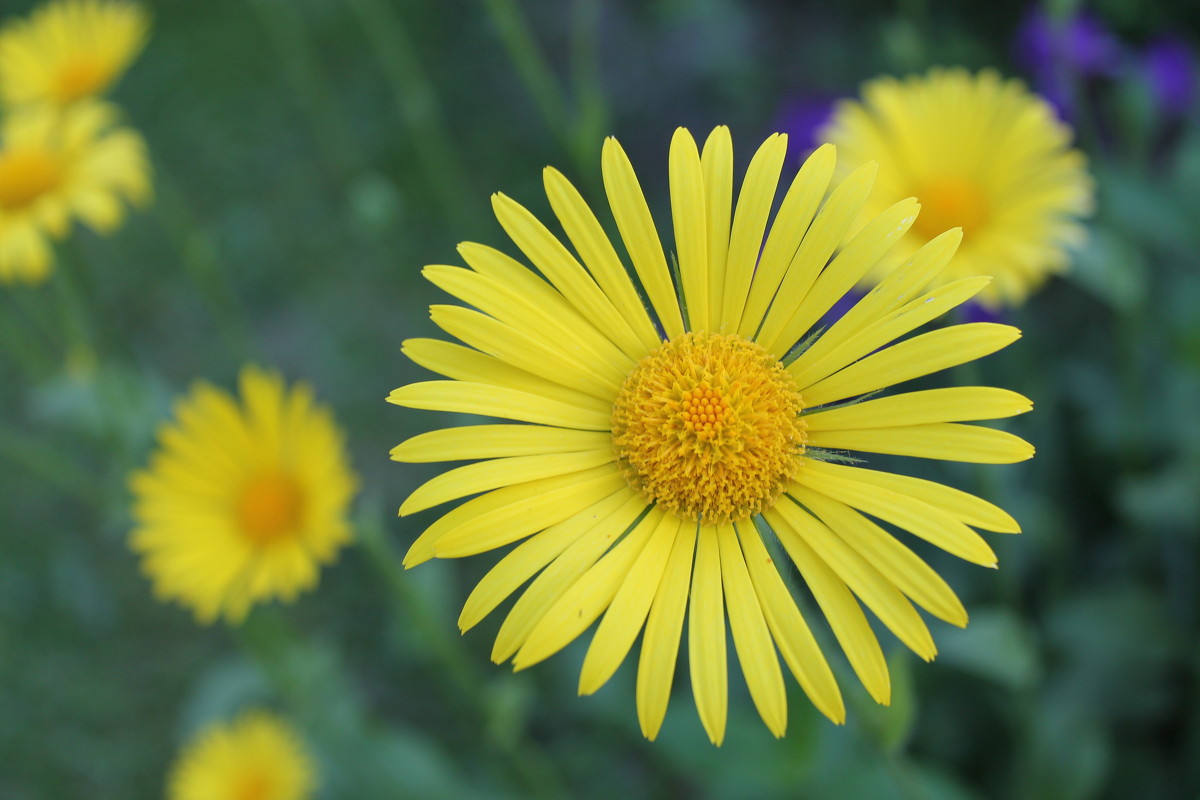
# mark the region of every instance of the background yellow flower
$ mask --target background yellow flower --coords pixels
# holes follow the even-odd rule
[[[168,800],[305,800],[311,796],[316,786],[315,762],[293,728],[276,715],[260,710],[246,711],[230,723],[215,722],[199,733],[178,756],[169,776],[166,796]]]
[[[1093,186],[1083,153],[1071,147],[1071,128],[1056,118],[1052,107],[1017,80],[1004,80],[992,69],[973,74],[961,69],[932,69],[928,74],[900,79],[881,77],[863,85],[861,101],[843,100],[818,138],[838,145],[844,172],[871,160],[879,163],[879,181],[862,220],[904,197],[916,197],[922,205],[922,214],[893,256],[870,279],[896,266],[923,242],[952,227],[963,228],[963,244],[943,276],[943,281],[976,275],[993,276],[993,283],[980,294],[980,301],[992,306],[1019,304],[1050,275],[1067,269],[1069,248],[1078,248],[1085,234],[1079,219],[1092,211]]]
[[[138,555],[159,599],[176,600],[192,608],[200,622],[208,623],[221,616],[237,624],[255,602],[278,598],[288,602],[317,584],[320,567],[335,560],[339,549],[352,539],[346,511],[358,484],[347,460],[341,432],[327,409],[315,404],[311,390],[301,383],[288,389],[280,376],[249,365],[240,374],[240,399],[202,381],[176,405],[175,420],[160,428],[159,446],[147,468],[131,476],[136,525],[129,544]]]
[[[143,48],[150,24],[141,5],[123,0],[58,0],[37,7],[28,17],[9,20],[0,34],[0,96],[6,104],[46,103],[61,106],[106,92]]]

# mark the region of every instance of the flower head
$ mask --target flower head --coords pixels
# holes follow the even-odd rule
[[[62,111],[43,106],[12,110],[0,124],[0,283],[42,281],[48,274],[52,259],[50,240],[67,234],[70,222],[76,218],[100,233],[108,233],[121,223],[125,203],[141,204],[151,194],[150,171],[144,142],[135,131],[118,125],[114,107],[90,101]]]
[[[0,97],[9,105],[40,103],[64,106],[81,99],[101,95],[117,80],[144,46],[149,25],[146,15],[139,5],[121,0],[55,0],[36,9],[29,18],[10,21],[0,34]]]
[[[305,800],[312,796],[315,786],[314,763],[312,757],[291,727],[274,715],[263,711],[249,711],[229,723],[214,723],[197,735],[174,764],[168,781],[167,800]]]
[[[131,476],[136,526],[129,539],[160,599],[178,601],[192,608],[201,622],[209,623],[219,616],[238,623],[254,603],[276,597],[288,602],[317,583],[320,566],[331,562],[352,536],[345,514],[356,488],[341,434],[328,410],[315,404],[309,387],[297,385],[288,390],[280,376],[249,366],[240,373],[241,399],[201,382],[176,407],[175,420],[161,428],[158,447],[148,468]]]
[[[989,306],[1018,305],[1051,274],[1065,270],[1069,262],[1066,248],[1080,242],[1085,232],[1078,219],[1092,210],[1093,187],[1082,152],[1070,148],[1071,130],[1056,119],[1050,107],[1015,80],[1004,80],[992,70],[973,75],[961,69],[932,69],[927,75],[898,80],[888,77],[871,80],[862,89],[862,101],[843,101],[823,136],[839,148],[843,173],[867,161],[879,161],[879,181],[859,225],[903,197],[916,196],[923,212],[894,255],[869,277],[872,281],[913,253],[919,245],[947,229],[958,226],[963,231],[963,245],[943,275],[944,281],[975,275],[991,275],[995,282],[981,293],[980,301]]]
[[[810,336],[812,326],[886,254],[918,218],[918,203],[903,199],[878,215],[835,255],[871,191],[877,168],[868,164],[832,186],[834,147],[822,146],[803,164],[768,225],[787,145],[785,136],[773,135],[754,156],[735,204],[730,132],[721,126],[699,151],[689,132],[678,129],[670,147],[670,193],[677,271],[674,277],[632,165],[614,138],[603,146],[603,175],[609,203],[638,280],[636,286],[596,217],[567,179],[550,167],[544,173],[547,195],[574,253],[527,210],[503,194],[492,199],[500,224],[541,275],[495,249],[467,242],[458,248],[468,267],[427,266],[425,277],[472,307],[433,306],[433,322],[466,345],[427,339],[408,340],[403,349],[417,363],[448,378],[401,386],[388,399],[397,405],[497,417],[507,422],[442,429],[416,436],[393,449],[394,459],[411,462],[479,460],[447,471],[414,490],[399,510],[404,515],[477,494],[435,521],[410,547],[405,564],[471,555],[516,544],[477,585],[459,619],[468,630],[529,581],[499,630],[492,656],[524,669],[554,654],[600,619],[583,665],[579,691],[588,695],[608,681],[641,634],[636,706],[644,734],[653,739],[665,715],[685,619],[692,688],[702,723],[715,744],[724,736],[727,698],[726,623],[756,707],[773,734],[783,735],[787,713],[779,655],[820,711],[839,723],[845,714],[839,687],[779,569],[789,562],[798,567],[861,679],[876,700],[889,702],[889,676],[880,645],[858,603],[863,602],[909,647],[928,660],[937,650],[913,602],[954,625],[965,625],[966,613],[952,590],[921,558],[873,520],[894,525],[974,563],[995,566],[995,554],[973,528],[1016,533],[1012,517],[981,499],[929,481],[841,463],[835,454],[848,450],[978,462],[1013,462],[1030,457],[1033,448],[1011,434],[961,422],[1015,416],[1031,407],[1019,394],[986,387],[932,389],[864,400],[883,388],[981,357],[1016,340],[1018,330],[998,324],[961,325],[895,341],[979,292],[989,279],[971,277],[928,290],[957,248],[957,230],[938,236],[825,330]]]

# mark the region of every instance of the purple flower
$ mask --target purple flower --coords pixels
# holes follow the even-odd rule
[[[1061,117],[1071,119],[1076,109],[1076,88],[1078,83],[1088,78],[1112,77],[1119,72],[1122,55],[1121,44],[1096,16],[1085,13],[1054,20],[1041,6],[1033,6],[1017,32],[1014,44],[1016,60],[1030,72],[1034,86],[1058,111]]]
[[[1197,93],[1197,81],[1196,66],[1192,50],[1183,39],[1172,36],[1163,36],[1149,45],[1144,56],[1143,69],[1159,110],[1164,117],[1175,118],[1187,116],[1195,101]]]
[[[831,118],[838,95],[821,91],[816,91],[797,96],[784,105],[776,121],[776,131],[788,134],[788,163],[796,164],[802,161],[816,145],[821,144],[817,140],[817,133]]]

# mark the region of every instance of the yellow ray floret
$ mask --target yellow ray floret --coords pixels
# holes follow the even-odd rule
[[[68,234],[70,224],[76,219],[100,234],[109,234],[120,225],[127,204],[142,205],[151,197],[150,171],[144,142],[136,132],[119,125],[114,107],[97,102],[84,102],[62,111],[42,106],[11,111],[0,125],[0,283],[38,283],[48,276],[52,262],[51,242]]]
[[[1017,521],[982,498],[928,480],[835,462],[837,451],[854,451],[858,462],[877,452],[957,461],[1012,462],[1032,456],[1032,447],[1011,433],[968,423],[1018,416],[1032,405],[1018,393],[987,387],[945,387],[866,397],[995,352],[1020,337],[1010,326],[979,323],[913,333],[989,286],[987,276],[940,281],[964,235],[958,229],[940,232],[827,329],[813,327],[858,281],[889,259],[923,212],[916,200],[899,197],[852,231],[877,181],[875,164],[862,166],[837,183],[837,154],[831,145],[813,152],[776,204],[787,140],[774,135],[758,151],[737,188],[730,132],[718,127],[700,148],[687,130],[676,130],[666,154],[671,211],[656,221],[624,150],[609,138],[602,155],[604,188],[621,240],[612,242],[579,193],[553,168],[544,173],[546,193],[567,239],[561,242],[525,208],[501,194],[493,198],[496,215],[532,268],[481,244],[460,245],[466,267],[428,267],[429,280],[470,307],[434,306],[433,321],[461,343],[409,339],[403,349],[415,362],[446,378],[401,386],[387,398],[399,406],[481,415],[501,421],[425,432],[395,447],[393,459],[416,462],[476,460],[445,471],[414,490],[399,511],[404,515],[474,494],[442,514],[411,544],[405,566],[512,546],[471,592],[458,621],[465,632],[514,597],[496,636],[491,658],[524,670],[552,656],[596,625],[579,677],[579,693],[595,693],[618,670],[640,639],[635,709],[644,735],[657,737],[666,714],[686,625],[688,676],[702,726],[714,745],[723,742],[729,710],[729,639],[756,710],[772,734],[782,737],[788,724],[783,664],[821,712],[838,724],[846,720],[843,693],[808,621],[819,616],[794,598],[784,574],[798,571],[858,677],[875,700],[889,703],[891,688],[885,656],[864,607],[918,656],[932,660],[938,649],[918,607],[953,626],[967,625],[967,612],[950,585],[894,532],[898,528],[973,563],[995,567],[995,554],[975,528],[1015,534]],[[658,230],[665,221],[672,226],[671,268]]]
[[[357,483],[348,463],[342,435],[328,410],[316,404],[307,386],[286,387],[278,375],[251,366],[242,370],[239,398],[202,382],[176,405],[175,420],[161,427],[158,446],[147,468],[130,476],[135,523],[129,540],[159,599],[177,601],[191,608],[203,624],[220,617],[239,623],[253,604],[272,599],[289,601],[317,584],[320,567],[333,561],[352,536],[346,514]]]
[[[1020,304],[1051,275],[1067,269],[1069,248],[1079,245],[1085,233],[1079,221],[1092,211],[1094,189],[1083,154],[1070,146],[1071,132],[1043,99],[1030,93],[1018,80],[1005,80],[989,69],[974,75],[962,69],[932,69],[928,74],[899,80],[885,76],[864,84],[861,101],[843,101],[818,137],[839,147],[843,171],[870,160],[880,164],[879,179],[857,227],[894,201],[913,195],[923,204],[922,214],[891,258],[881,260],[868,279],[872,284],[926,241],[951,228],[963,229],[964,243],[943,276],[946,281],[983,274],[995,278],[979,298],[989,306]]]
[[[275,715],[265,711],[255,710],[244,713],[229,723],[214,723],[200,732],[179,756],[170,773],[166,794],[167,800],[309,800],[316,788],[315,760],[292,727]]]
[[[65,106],[78,100],[103,94],[123,73],[144,46],[150,24],[141,5],[123,0],[54,0],[35,9],[29,17],[10,20],[0,34],[0,97],[9,105],[37,103]]]

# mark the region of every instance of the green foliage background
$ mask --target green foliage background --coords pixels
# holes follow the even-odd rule
[[[734,676],[726,746],[707,744],[682,675],[660,740],[647,744],[637,730],[630,663],[593,699],[574,696],[583,645],[517,675],[488,661],[495,619],[460,640],[454,622],[462,600],[494,556],[398,572],[396,558],[434,514],[398,521],[393,512],[407,492],[438,468],[389,463],[388,449],[437,418],[384,405],[386,392],[420,375],[398,352],[404,337],[434,335],[425,307],[444,299],[418,275],[422,264],[455,262],[457,241],[505,242],[489,214],[488,193],[501,189],[541,214],[540,167],[554,163],[599,202],[599,151],[604,134],[621,137],[660,216],[666,213],[666,149],[672,129],[730,124],[741,165],[795,98],[853,93],[862,79],[950,63],[1020,75],[1010,48],[1025,4],[735,2],[731,0],[472,2],[468,0],[159,0],[150,44],[114,97],[150,142],[158,200],[109,240],[78,232],[59,257],[83,277],[84,328],[62,318],[56,287],[4,289],[0,436],[0,797],[10,800],[159,797],[171,758],[200,726],[248,704],[268,704],[294,719],[319,757],[323,798],[591,797],[810,798],[1191,798],[1200,795],[1200,666],[1198,581],[1200,570],[1200,131],[1195,107],[1174,123],[1159,116],[1139,75],[1128,71],[1093,87],[1080,133],[1100,186],[1092,239],[1073,269],[1013,316],[1026,337],[970,375],[1030,395],[1037,408],[1011,427],[1039,447],[1035,461],[1009,468],[929,470],[1001,504],[1024,524],[1022,537],[991,537],[1002,564],[998,573],[935,559],[973,615],[966,631],[934,623],[941,656],[925,666],[885,633],[898,695],[891,709],[875,708],[838,658],[851,716],[843,728],[821,719],[793,683],[788,737],[773,741]],[[199,377],[229,387],[247,359],[312,383],[346,428],[364,488],[354,511],[361,538],[296,606],[258,610],[242,630],[196,627],[187,611],[157,604],[124,542],[130,526],[126,475],[144,462],[173,399]],[[1093,8],[1132,51],[1168,31],[1197,41],[1200,13],[1188,2],[1103,2]],[[76,336],[91,338],[100,358],[81,360]],[[3,14],[26,13],[31,3],[2,2]]]

